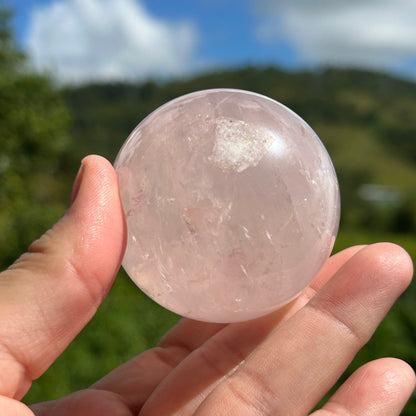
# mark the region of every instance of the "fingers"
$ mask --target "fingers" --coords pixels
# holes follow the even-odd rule
[[[238,366],[268,335],[275,327],[299,310],[331,276],[335,273],[337,269],[363,247],[352,247],[337,254],[329,259],[313,283],[314,289],[310,288],[305,290],[297,299],[278,311],[256,320],[228,325],[214,335],[179,364],[163,381],[147,402],[141,413],[143,416],[155,414],[171,414],[180,409],[185,414],[193,412],[218,383]],[[192,339],[195,333],[191,331],[174,331],[162,340],[161,346],[172,345],[179,345],[187,339]]]
[[[318,274],[310,285],[317,292],[329,279],[333,277],[336,272],[352,257],[367,246],[363,245],[357,245],[345,249],[331,256],[326,262]]]
[[[154,390],[168,375],[178,364],[190,354],[223,328],[226,324],[215,324],[196,321],[186,319],[182,319],[172,330],[167,333],[158,346],[143,353],[125,363],[94,384],[91,388],[96,389],[110,391],[119,395],[129,406],[134,414],[138,414],[143,405]]]
[[[253,322],[231,325],[206,323],[187,319],[183,319],[163,337],[158,346],[130,360],[93,385],[92,389],[109,391],[118,394],[127,403],[134,413],[138,413],[149,397],[162,380],[166,379],[145,409],[150,409],[150,414],[167,414],[172,410],[172,406],[177,407],[181,402],[182,409],[196,407],[206,396],[223,375],[209,365],[209,361],[202,358],[206,354],[212,356],[212,360],[219,359],[224,365],[225,373],[240,362],[243,351],[251,351],[284,315],[299,308],[304,304],[306,300],[299,300],[299,306],[294,302],[285,309]],[[362,247],[352,247],[341,252],[331,258],[320,273],[319,282],[315,284],[316,288],[325,281],[344,263]],[[230,352],[223,357],[219,357],[216,353],[223,352],[228,344]],[[181,368],[171,371],[184,360]],[[47,408],[53,404],[46,402],[43,406]],[[206,343],[210,338],[214,338],[214,342]],[[233,344],[238,352],[234,352]]]
[[[26,406],[23,403],[11,398],[5,397],[0,397],[0,415],[27,416],[34,416],[32,411]]]
[[[409,365],[400,360],[389,358],[385,358],[371,362],[358,369],[338,390],[329,400],[322,409],[315,412],[310,416],[353,416],[357,415],[364,416],[392,416],[399,415],[413,391],[415,384],[415,374]]]
[[[28,252],[0,276],[0,395],[19,397],[23,395],[33,379],[39,377],[90,319],[108,290],[119,267],[124,252],[125,238],[124,218],[118,193],[117,177],[110,163],[98,156],[91,156],[84,160],[75,184],[70,208],[60,221],[49,231],[31,246]]]
[[[220,409],[228,409],[224,414],[234,415],[303,414],[308,413],[336,381],[358,351],[368,340],[393,303],[409,283],[412,275],[412,266],[409,256],[400,248],[391,244],[384,243],[370,246],[359,251],[338,271],[309,303],[289,319],[276,328],[239,368],[210,394],[197,411],[197,416],[220,413]]]
[[[80,390],[70,395],[54,401],[35,404],[30,407],[33,412],[36,416],[132,416],[137,414],[134,409],[129,408],[128,404],[124,402],[123,398],[114,393],[106,391],[89,389]]]

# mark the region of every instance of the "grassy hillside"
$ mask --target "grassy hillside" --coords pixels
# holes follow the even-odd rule
[[[329,70],[317,73],[288,73],[272,68],[263,69],[248,68],[235,71],[217,72],[192,79],[163,84],[147,83],[143,85],[116,84],[112,85],[91,85],[66,91],[66,98],[73,116],[71,134],[73,142],[68,157],[71,166],[77,166],[80,158],[85,154],[98,152],[113,161],[123,142],[131,131],[146,115],[165,102],[182,94],[200,89],[224,87],[245,89],[264,94],[281,102],[291,108],[307,121],[318,134],[328,149],[338,174],[343,198],[343,224],[349,227],[380,228],[387,231],[416,232],[416,199],[414,192],[416,186],[416,85],[380,74],[356,71]],[[358,194],[363,184],[373,184],[382,185],[395,192],[399,200],[394,207],[369,203]],[[406,215],[406,224],[397,225],[401,220]]]
[[[70,187],[82,157],[90,153],[98,153],[113,161],[122,144],[133,128],[149,113],[163,103],[182,94],[200,89],[222,87],[246,89],[268,95],[293,109],[313,127],[329,150],[339,177],[342,195],[342,223],[335,250],[354,244],[388,240],[401,244],[416,258],[416,116],[416,85],[380,74],[356,71],[327,70],[320,72],[287,73],[274,68],[246,68],[240,70],[219,72],[164,84],[148,83],[136,85],[128,84],[90,85],[64,90],[64,99],[71,115],[69,135],[70,139],[60,158],[59,178],[69,195]],[[121,271],[113,288],[96,316],[64,354],[35,385],[25,400],[29,402],[54,398],[86,386],[122,362],[151,346],[178,318],[146,298]],[[416,367],[416,322],[413,311],[416,300],[416,291],[413,286],[399,301],[368,345],[359,355],[347,373],[365,361],[387,355],[402,357]],[[365,194],[378,189],[394,200],[375,200]],[[404,415],[416,415],[416,399],[410,402]]]

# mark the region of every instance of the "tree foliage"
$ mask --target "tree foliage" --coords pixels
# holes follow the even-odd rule
[[[68,143],[66,129],[69,119],[69,115],[60,93],[49,78],[31,73],[26,67],[25,56],[19,51],[14,43],[10,25],[10,11],[0,9],[0,224],[0,250],[0,266],[4,266],[13,260],[17,253],[22,252],[31,241],[42,233],[62,211],[62,205],[56,197],[61,193],[58,171],[60,159]]]

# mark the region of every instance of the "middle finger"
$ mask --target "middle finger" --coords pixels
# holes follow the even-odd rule
[[[239,415],[269,415],[274,414],[299,415],[308,413],[336,381],[361,347],[366,343],[395,300],[410,282],[412,271],[412,266],[408,256],[402,249],[394,245],[385,243],[370,246],[363,249],[350,259],[307,305],[273,331],[260,347],[255,350],[243,365],[212,392],[197,411],[197,416],[216,414]]]

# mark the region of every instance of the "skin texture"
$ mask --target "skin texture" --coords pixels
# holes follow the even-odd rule
[[[52,402],[41,403],[28,408],[19,401],[30,387],[31,383],[47,369],[91,318],[108,291],[118,270],[125,249],[126,229],[118,191],[116,175],[110,163],[97,155],[85,158],[75,183],[70,206],[63,218],[7,270],[0,275],[0,414],[19,416],[58,416],[205,415],[286,415],[308,415],[326,392],[331,388],[359,350],[368,340],[393,303],[409,284],[413,273],[412,263],[406,252],[398,246],[388,243],[351,247],[330,258],[314,281],[297,299],[278,311],[256,320],[228,325],[205,323],[183,319],[163,337],[159,345],[125,363],[89,388]],[[415,377],[412,369],[404,362],[390,357],[368,363],[355,372],[314,416],[388,416],[399,415],[415,386]]]

